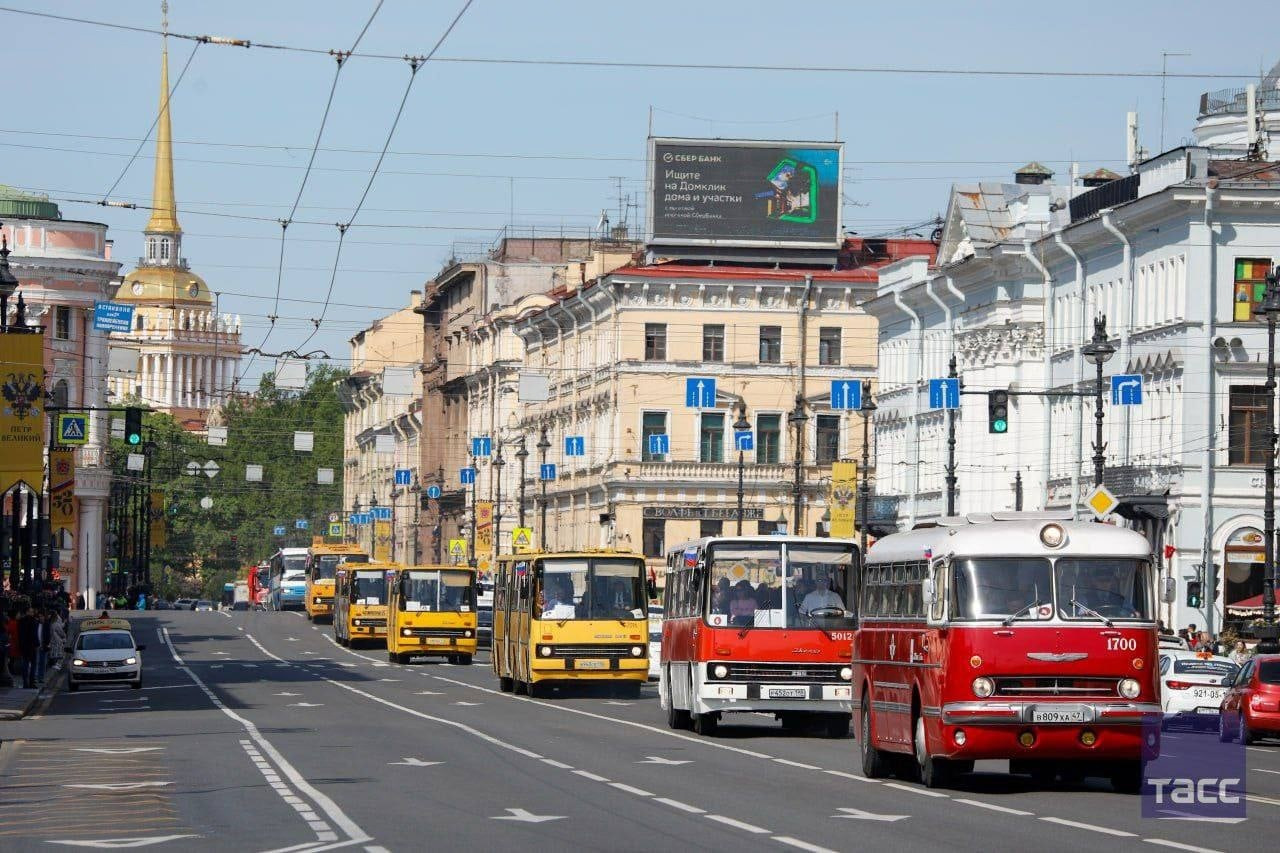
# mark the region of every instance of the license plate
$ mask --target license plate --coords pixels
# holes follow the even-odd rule
[[[450,638],[440,637],[428,637],[424,638],[426,645],[448,645],[450,642]]]
[[[1219,688],[1193,688],[1191,697],[1199,699],[1211,699],[1220,700],[1223,694],[1223,690]]]
[[[1212,715],[1216,716],[1220,714],[1220,709],[1216,707],[1205,707],[1201,706],[1196,708],[1196,713],[1204,715]]]
[[[808,689],[801,687],[770,687],[765,690],[765,698],[772,699],[808,699]]]
[[[607,669],[609,664],[607,660],[591,659],[580,659],[575,662],[575,667],[579,669]]]
[[[1084,709],[1079,707],[1066,707],[1062,708],[1032,708],[1032,722],[1039,723],[1059,724],[1064,723],[1083,723],[1085,718]]]

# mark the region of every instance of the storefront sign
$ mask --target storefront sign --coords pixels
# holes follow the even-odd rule
[[[647,506],[642,508],[642,517],[648,519],[697,520],[737,520],[737,506]],[[764,507],[743,507],[743,520],[764,520]]]

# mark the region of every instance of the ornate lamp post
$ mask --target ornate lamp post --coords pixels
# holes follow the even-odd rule
[[[1116,352],[1115,347],[1110,344],[1106,330],[1106,316],[1101,314],[1095,321],[1093,335],[1089,343],[1082,347],[1082,355],[1096,366],[1096,385],[1095,412],[1096,432],[1093,461],[1095,472],[1095,486],[1103,485],[1105,460],[1103,434],[1104,413],[1103,408],[1103,366]]]
[[[1266,321],[1268,340],[1267,378],[1265,382],[1267,423],[1265,437],[1264,524],[1264,561],[1263,618],[1267,628],[1265,636],[1260,632],[1259,651],[1265,642],[1268,651],[1276,651],[1275,602],[1276,565],[1275,493],[1277,434],[1275,423],[1275,400],[1277,385],[1275,344],[1277,324],[1280,319],[1280,266],[1267,275],[1267,284],[1263,301],[1253,313]]]
[[[794,452],[793,513],[794,535],[800,535],[803,528],[801,516],[802,510],[803,469],[805,426],[809,418],[805,410],[805,401],[801,395],[797,393],[795,406],[788,416],[788,424],[794,429]]]
[[[547,538],[547,524],[546,520],[547,510],[547,480],[541,476],[541,468],[540,473],[541,501],[540,506],[540,524],[538,534],[538,542],[540,550],[548,551]],[[536,446],[540,456],[540,466],[545,466],[547,453],[551,445],[547,435],[547,427],[543,426],[540,431],[540,436]]]
[[[496,454],[493,464],[495,471],[496,490],[493,522],[494,552],[496,556],[501,554],[502,491],[502,477],[503,469],[506,464],[502,449],[503,443],[499,434]]]
[[[521,435],[519,439],[519,447],[515,455],[519,461],[520,469],[518,518],[520,527],[525,527],[526,517],[525,500],[526,482],[526,463],[529,453],[527,449],[525,436]]]
[[[863,382],[862,403],[860,410],[862,417],[863,435],[858,506],[860,521],[859,525],[861,551],[864,561],[867,549],[870,487],[869,486],[869,428],[872,417],[877,407],[871,395],[869,382]]]
[[[8,260],[10,251],[7,245],[7,238],[0,238],[0,333],[7,332],[9,328],[8,319],[8,300],[18,288],[19,282],[11,271]],[[23,322],[19,315],[17,326],[21,326]]]
[[[738,457],[737,511],[737,535],[741,536],[743,531],[744,507],[744,489],[745,455],[739,444]],[[738,417],[733,426],[735,441],[738,433],[749,431],[751,427],[750,423],[746,418],[746,405],[744,400],[738,404]]]

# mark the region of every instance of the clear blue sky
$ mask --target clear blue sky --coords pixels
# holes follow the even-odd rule
[[[479,252],[504,226],[580,232],[596,223],[604,207],[617,222],[618,182],[642,222],[645,139],[652,106],[655,135],[832,138],[836,111],[846,159],[846,226],[870,235],[941,213],[952,181],[1003,178],[1030,159],[1066,174],[1069,162],[1123,169],[1125,111],[1139,109],[1143,144],[1154,153],[1160,145],[1159,79],[1089,79],[562,67],[438,62],[420,71],[388,157],[356,224],[348,235],[329,315],[311,345],[345,360],[348,338],[377,316],[402,305],[451,255]],[[439,53],[446,57],[590,59],[653,62],[1078,71],[1159,71],[1162,51],[1192,53],[1169,61],[1170,71],[1253,75],[1280,57],[1273,30],[1181,0],[1158,4],[1084,2],[1050,8],[1017,3],[870,3],[653,0],[646,2],[477,0]],[[276,223],[197,215],[201,212],[282,218],[294,200],[330,87],[335,62],[327,56],[207,45],[200,48],[173,102],[177,189],[186,255],[231,312],[243,315],[246,346],[262,340],[275,291],[280,228]],[[99,198],[116,179],[157,108],[160,39],[155,36],[0,12],[7,81],[0,145],[7,155],[0,182],[65,198]],[[324,138],[321,151],[296,218],[332,222],[349,218],[388,130],[409,73],[404,62],[355,58],[341,75]],[[347,48],[375,5],[373,0],[172,1],[171,30],[320,48]],[[324,296],[337,240],[334,226],[290,227],[278,325],[267,350],[295,347],[306,337],[320,308]],[[461,6],[463,0],[386,0],[359,49],[384,54],[426,54]],[[11,0],[17,7],[146,27],[159,24],[158,1]],[[1189,137],[1201,91],[1244,84],[1243,80],[1169,79],[1166,149]],[[63,217],[107,221],[120,260],[136,260],[147,213],[62,203]],[[153,146],[148,143],[112,197],[149,200]],[[171,40],[171,74],[176,80],[193,43]]]

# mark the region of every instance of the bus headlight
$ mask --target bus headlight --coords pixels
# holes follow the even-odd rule
[[[1045,525],[1041,530],[1039,536],[1041,541],[1046,547],[1055,548],[1062,546],[1065,540],[1065,530],[1058,524],[1051,523]]]
[[[989,677],[977,677],[972,684],[972,688],[975,695],[980,698],[989,698],[994,692],[994,683]]]
[[[1118,692],[1123,698],[1130,699],[1137,698],[1140,692],[1140,683],[1134,679],[1127,678],[1120,680],[1118,687]]]
[[[553,651],[552,647],[544,645],[539,647],[538,650],[539,655],[543,657],[549,657],[552,655]]]
[[[630,652],[633,657],[639,657],[643,655],[644,651],[642,647],[637,645],[631,647]]]
[[[840,668],[839,676],[842,681],[850,681],[852,678],[852,668],[848,666]]]
[[[412,635],[412,630],[406,627],[402,629],[402,636],[408,637]]]
[[[314,596],[313,599],[313,604],[317,605],[321,604],[322,600],[319,596]]]
[[[728,666],[722,663],[720,664],[715,664],[711,669],[712,678],[721,679],[727,678],[729,671]]]
[[[471,629],[465,629],[463,635],[466,638],[470,638],[474,635]]]

